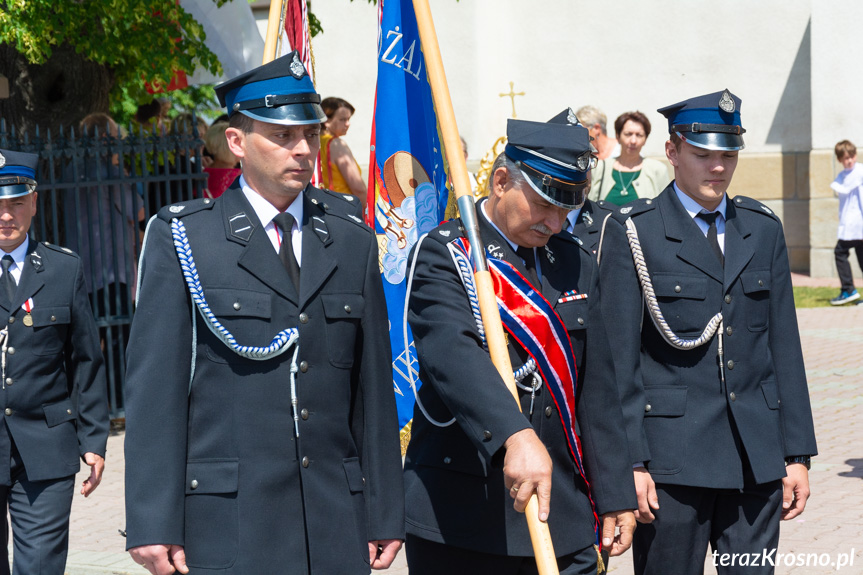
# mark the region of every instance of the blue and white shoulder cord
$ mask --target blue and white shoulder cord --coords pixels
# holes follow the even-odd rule
[[[484,349],[488,350],[474,280],[473,267],[464,254],[450,243],[447,246],[465,289],[466,293]],[[530,416],[533,414],[534,401],[536,393],[542,386],[542,379],[538,373],[534,359],[530,357],[525,364],[513,373],[516,383],[520,389],[531,392]],[[426,233],[420,237],[415,246],[407,283],[403,317],[403,338],[405,350],[409,350],[408,344],[407,327],[408,306],[417,258],[421,244],[428,234]],[[455,417],[446,422],[440,422],[431,417],[420,400],[417,392],[413,370],[409,368],[408,373],[410,385],[415,397],[417,405],[427,420],[437,427],[447,427],[456,422]],[[534,383],[530,386],[521,383],[527,376],[532,376]]]
[[[287,328],[276,334],[269,345],[264,347],[239,345],[232,334],[219,321],[209,307],[200,282],[196,266],[183,223],[175,217],[171,222],[171,230],[173,241],[183,275],[186,282],[193,305],[192,314],[192,360],[189,385],[190,393],[195,371],[197,335],[196,324],[196,307],[205,320],[205,323],[212,333],[235,353],[244,358],[259,361],[275,358],[294,346],[294,350],[290,372],[291,398],[295,435],[299,437],[298,399],[296,389],[297,358],[299,350],[298,339],[298,328]],[[150,225],[154,219],[151,218],[144,236],[138,269],[143,271],[144,250]],[[140,298],[141,274],[139,272],[137,294]]]

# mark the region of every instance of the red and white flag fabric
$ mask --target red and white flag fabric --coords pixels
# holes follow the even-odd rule
[[[285,0],[285,14],[284,27],[279,39],[279,52],[277,56],[282,56],[294,50],[298,51],[300,58],[313,82],[315,81],[311,52],[311,38],[309,28],[307,5],[306,0]]]

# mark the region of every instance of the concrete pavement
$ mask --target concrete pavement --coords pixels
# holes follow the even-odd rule
[[[835,566],[813,566],[811,562],[827,558],[835,564],[840,553],[853,554],[853,564],[842,568],[838,573],[863,574],[863,441],[863,330],[863,306],[805,309],[798,312],[820,455],[814,460],[810,477],[812,497],[802,517],[783,524],[779,552],[809,554],[810,565],[777,566],[776,573],[780,575],[819,575],[838,572]],[[124,528],[122,433],[109,438],[106,472],[102,483],[93,496],[86,500],[77,493],[73,503],[69,561],[67,571],[69,575],[135,574],[142,575],[146,572],[134,563],[124,551],[124,540],[117,531]],[[614,575],[630,575],[632,571],[630,555],[611,560],[609,572]],[[392,568],[383,572],[389,575],[407,575],[403,551]],[[706,561],[705,574],[716,574],[711,561]],[[76,482],[79,487],[86,475],[82,470]]]

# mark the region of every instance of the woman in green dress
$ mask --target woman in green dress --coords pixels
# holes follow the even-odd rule
[[[644,114],[638,111],[624,113],[616,119],[614,124],[616,136],[620,147],[620,156],[601,160],[596,168],[589,196],[592,201],[603,200],[618,205],[622,205],[638,198],[652,198],[659,194],[671,181],[666,165],[659,161],[645,158],[640,154],[651,129],[650,122]]]

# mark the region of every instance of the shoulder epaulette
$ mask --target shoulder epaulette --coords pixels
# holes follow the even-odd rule
[[[647,212],[655,208],[655,203],[653,199],[649,198],[641,198],[628,203],[616,209],[612,210],[613,217],[622,223],[628,218]]]
[[[158,211],[158,218],[168,222],[175,218],[182,218],[190,214],[213,208],[214,203],[212,199],[208,198],[194,199],[165,206]]]
[[[77,253],[70,249],[66,247],[61,246],[49,243],[50,242],[41,242],[41,244],[47,248],[62,254],[76,258],[80,257]]]
[[[448,220],[429,232],[428,237],[444,244],[448,244],[457,238],[464,236],[464,230],[461,225],[461,221],[457,219]]]
[[[780,220],[773,210],[757,200],[744,196],[736,196],[728,201],[733,201],[735,207],[744,209],[763,214],[779,222]]]

